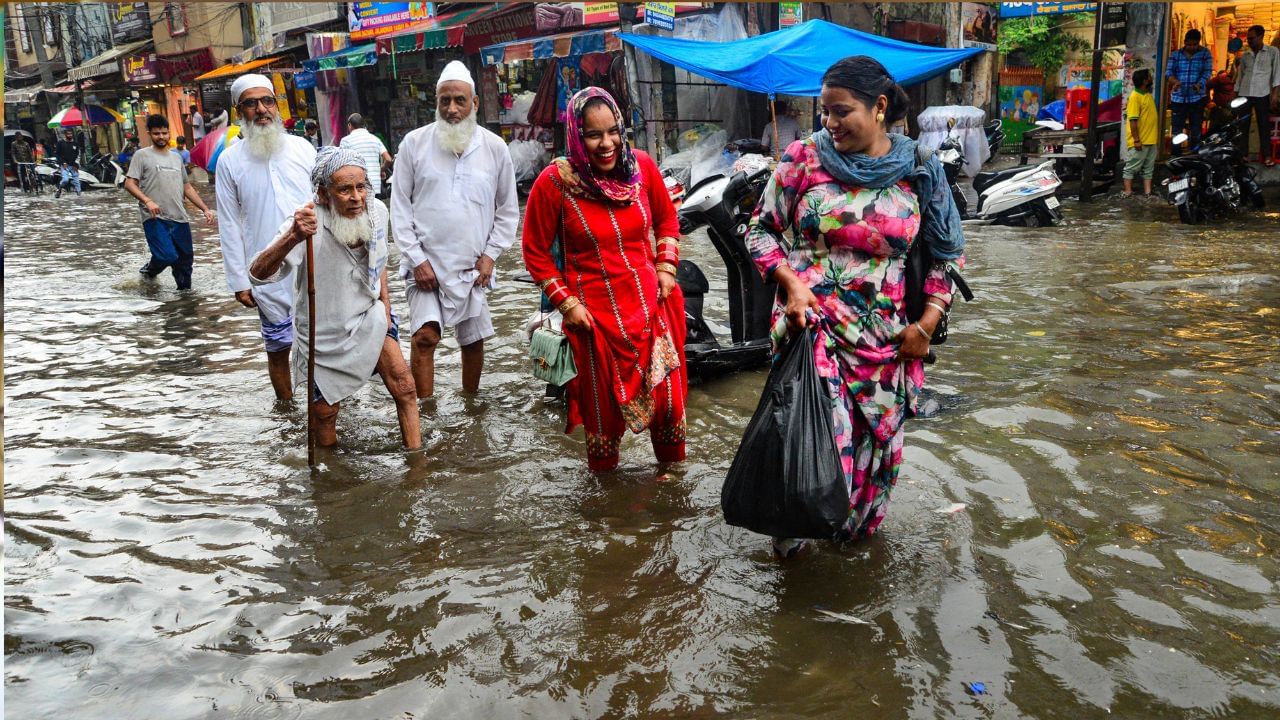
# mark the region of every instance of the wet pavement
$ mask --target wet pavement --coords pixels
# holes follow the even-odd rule
[[[951,339],[928,376],[942,411],[909,425],[902,478],[879,536],[844,548],[825,544],[785,566],[772,561],[766,540],[721,522],[718,490],[766,375],[743,372],[690,390],[690,460],[659,476],[644,438],[627,438],[620,472],[598,478],[586,473],[581,439],[561,435],[562,417],[526,371],[521,327],[536,303],[529,286],[505,281],[492,296],[497,329],[480,395],[460,394],[458,351],[450,338],[438,359],[438,397],[423,405],[424,452],[402,453],[391,400],[376,380],[341,409],[339,452],[314,476],[306,469],[304,412],[272,403],[254,314],[239,307],[224,287],[216,236],[197,224],[195,289],[178,294],[170,277],[139,282],[147,251],[132,203],[120,192],[37,199],[5,192],[5,717],[326,718],[742,718],[1129,718],[1274,717],[1280,713],[1280,508],[1280,211],[1189,229],[1166,204],[1064,201],[1067,225],[1054,229],[985,228],[970,232],[967,276],[979,299],[953,314]],[[692,238],[685,249],[724,288],[706,239]],[[507,277],[520,270],[516,249],[498,263]],[[407,318],[400,281],[394,283],[397,312]]]

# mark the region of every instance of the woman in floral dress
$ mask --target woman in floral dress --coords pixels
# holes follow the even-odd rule
[[[939,162],[934,158],[919,164],[914,141],[885,129],[906,115],[907,97],[879,62],[864,55],[841,59],[824,74],[821,94],[823,130],[788,146],[755,211],[747,240],[761,274],[779,284],[772,333],[775,356],[790,334],[812,323],[818,372],[827,382],[832,401],[834,435],[850,495],[849,517],[835,540],[872,535],[882,520],[901,465],[904,420],[915,411],[917,395],[924,382],[923,363],[933,331],[951,302],[953,288],[946,269],[963,265],[963,242],[959,217]],[[909,247],[924,232],[932,243],[934,262],[925,283],[927,303],[920,321],[908,324],[905,307],[904,260]],[[787,557],[805,546],[802,539],[776,538],[773,546],[779,557]]]
[[[683,297],[675,278],[679,257],[679,221],[658,168],[648,154],[630,149],[619,109],[610,94],[598,87],[587,87],[572,97],[566,119],[567,156],[558,159],[534,181],[527,204],[522,242],[525,267],[562,315],[579,374],[565,389],[568,402],[567,434],[580,424],[585,426],[589,470],[603,472],[618,466],[620,442],[627,428],[636,433],[648,428],[657,461],[676,462],[685,459],[685,402],[688,381],[683,348],[686,334]],[[562,241],[563,267],[552,257],[551,247],[557,236]]]

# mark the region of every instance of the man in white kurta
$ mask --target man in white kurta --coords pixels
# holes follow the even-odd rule
[[[419,398],[432,396],[434,385],[434,354],[444,327],[454,327],[462,356],[462,385],[464,392],[477,392],[483,364],[483,341],[494,334],[486,293],[492,286],[493,268],[501,253],[513,245],[519,212],[513,165],[507,147],[499,137],[477,125],[475,85],[464,65],[456,60],[447,65],[437,84],[437,122],[410,132],[400,144],[393,176],[391,221],[394,237],[402,257],[399,271],[405,280],[412,329],[411,366]]]
[[[273,241],[252,259],[248,273],[255,286],[266,286],[293,275],[296,327],[293,349],[294,374],[300,381],[306,379],[311,319],[307,289],[307,236],[312,237],[315,290],[315,383],[309,390],[318,446],[327,447],[336,444],[336,421],[340,402],[360,390],[376,371],[395,400],[404,444],[411,449],[421,446],[415,387],[399,346],[395,317],[390,308],[386,271],[388,250],[386,206],[371,196],[362,156],[332,146],[319,152],[313,177],[317,200],[302,207],[281,225]]]
[[[225,149],[219,158],[216,175],[217,210],[222,219],[220,239],[227,285],[239,303],[258,310],[271,383],[278,399],[287,400],[292,397],[289,357],[293,338],[292,312],[293,296],[291,278],[253,288],[247,270],[249,260],[272,240],[281,224],[312,197],[311,174],[315,161],[316,149],[304,139],[285,133],[276,107],[273,85],[264,75],[243,75],[232,86],[232,96],[241,114],[242,139]]]

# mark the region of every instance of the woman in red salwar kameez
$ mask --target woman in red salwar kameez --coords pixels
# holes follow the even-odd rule
[[[600,473],[618,465],[620,443],[627,427],[637,433],[648,427],[657,460],[665,464],[685,459],[685,407],[687,376],[683,347],[686,333],[683,298],[675,279],[679,256],[679,222],[658,168],[648,154],[630,149],[619,109],[611,96],[601,88],[587,87],[572,97],[566,117],[567,157],[559,158],[535,180],[527,204],[522,241],[525,267],[562,315],[579,374],[567,386],[568,411],[566,433],[584,425],[589,469]],[[550,250],[558,236],[563,250],[563,267],[557,267]]]

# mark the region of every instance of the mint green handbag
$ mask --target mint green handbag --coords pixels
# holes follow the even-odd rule
[[[533,332],[530,344],[529,355],[532,365],[532,373],[536,378],[553,385],[562,386],[577,376],[578,373],[569,341],[563,333],[547,327],[539,327]]]

